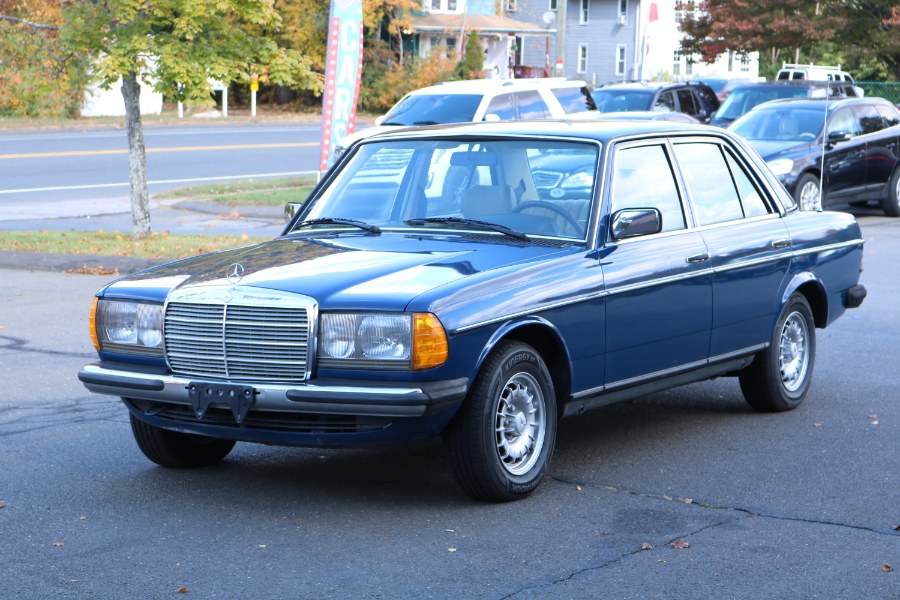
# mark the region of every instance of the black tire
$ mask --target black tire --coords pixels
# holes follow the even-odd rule
[[[819,196],[820,205],[824,207],[824,199],[822,197],[819,178],[810,173],[805,173],[799,179],[795,187],[794,196],[801,210],[812,210],[812,203],[814,200],[813,196]]]
[[[883,210],[887,216],[896,217],[900,217],[900,168],[896,168],[889,182],[886,196],[882,199],[881,204]]]
[[[800,405],[807,393],[811,382],[815,359],[815,324],[809,304],[801,294],[793,294],[782,311],[772,335],[770,346],[764,351],[758,354],[751,365],[742,371],[739,376],[740,385],[746,401],[756,410],[767,412],[778,412],[791,410]]]
[[[225,458],[235,445],[235,441],[218,439],[176,432],[149,425],[130,414],[132,432],[139,448],[148,459],[161,466],[175,468],[190,468],[210,466],[218,463]]]
[[[468,396],[448,433],[449,454],[452,471],[463,490],[474,499],[492,501],[510,501],[526,497],[538,487],[547,472],[555,443],[557,424],[557,408],[553,383],[546,365],[538,353],[528,345],[513,340],[500,343],[486,360],[474,382]]]

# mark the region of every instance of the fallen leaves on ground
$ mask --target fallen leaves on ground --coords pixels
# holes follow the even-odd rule
[[[652,544],[646,542],[641,544],[641,550],[650,550],[654,548]]]
[[[4,508],[5,506],[5,502],[2,500],[0,500],[0,509]]]
[[[884,563],[882,566],[883,571],[886,572],[893,572],[894,570],[892,566],[888,563]]]
[[[676,549],[685,549],[690,547],[690,544],[688,542],[681,540],[677,540],[675,541],[670,543],[671,546]]]
[[[189,589],[185,586],[181,586],[177,591],[177,593],[183,594],[188,593]]]
[[[60,541],[56,541],[52,542],[52,544],[53,547],[58,548],[64,547],[64,542]]]
[[[118,268],[109,269],[102,266],[90,267],[84,265],[81,267],[77,267],[66,269],[65,273],[76,274],[103,275],[118,275],[119,271]]]

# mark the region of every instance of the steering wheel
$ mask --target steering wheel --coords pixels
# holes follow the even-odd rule
[[[583,233],[582,227],[578,221],[568,212],[564,209],[549,202],[543,201],[527,201],[518,205],[513,209],[513,213],[519,213],[530,208],[539,208],[546,209],[559,215],[565,220],[567,224],[571,226],[577,235],[581,236]]]

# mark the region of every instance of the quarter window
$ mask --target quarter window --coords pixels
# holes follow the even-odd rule
[[[695,210],[697,220],[700,225],[708,225],[743,218],[743,209],[729,169],[719,145],[711,143],[684,143],[675,145],[675,154]]]
[[[686,223],[678,191],[667,155],[662,145],[650,145],[622,149],[616,152],[612,188],[611,212],[631,208],[655,208],[660,211],[662,218],[662,231],[685,229]]]
[[[884,125],[880,114],[874,105],[862,105],[854,107],[854,112],[859,122],[862,134],[874,133],[882,129]]]

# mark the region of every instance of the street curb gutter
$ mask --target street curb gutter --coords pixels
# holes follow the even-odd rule
[[[72,271],[90,273],[95,270],[100,274],[114,271],[120,275],[128,275],[158,265],[171,261],[171,259],[154,259],[114,256],[61,254],[13,251],[0,251],[0,268],[30,270],[55,271]]]

